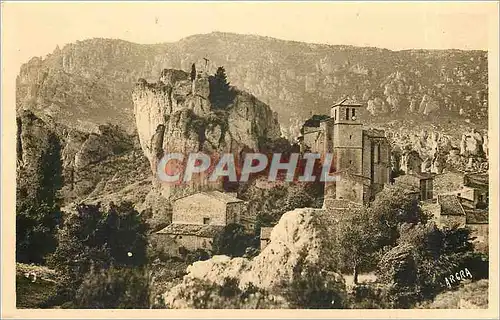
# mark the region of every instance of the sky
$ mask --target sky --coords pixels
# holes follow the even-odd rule
[[[61,47],[68,43],[95,37],[118,38],[139,43],[173,42],[190,35],[218,31],[269,36],[283,39],[317,43],[380,47],[395,50],[414,48],[439,49],[488,49],[488,25],[492,10],[498,10],[498,3],[456,2],[431,3],[425,2],[404,3],[332,2],[210,2],[140,2],[106,2],[96,3],[76,2],[70,3],[9,2],[2,3],[3,45],[7,44],[7,50],[15,50],[13,65],[17,67],[34,56],[43,56],[53,51],[57,44]]]

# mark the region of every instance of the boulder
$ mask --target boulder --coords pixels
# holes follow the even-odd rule
[[[273,229],[270,236],[270,242],[261,253],[252,259],[242,258],[230,258],[226,256],[215,256],[208,260],[195,262],[187,268],[187,273],[179,287],[186,286],[193,279],[205,279],[217,284],[222,284],[227,277],[238,279],[240,288],[244,288],[251,284],[261,289],[272,290],[288,284],[301,275],[296,270],[303,270],[310,266],[332,272],[326,272],[329,281],[335,283],[341,295],[345,294],[345,282],[341,275],[330,270],[333,259],[332,244],[332,235],[327,229],[333,222],[330,215],[321,209],[303,208],[287,212],[281,218],[279,222]],[[175,287],[170,291],[165,293],[164,297],[167,304],[175,304],[178,298],[176,294],[180,289]]]

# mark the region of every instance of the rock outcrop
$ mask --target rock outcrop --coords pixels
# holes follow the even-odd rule
[[[206,187],[206,181],[199,181],[181,186],[161,184],[156,174],[158,163],[165,153],[181,153],[187,158],[190,153],[197,152],[203,152],[207,154],[214,154],[231,153],[238,156],[244,150],[258,150],[264,142],[278,139],[281,134],[276,114],[268,106],[249,94],[234,88],[235,96],[233,101],[224,109],[214,107],[210,101],[210,89],[208,76],[204,73],[192,82],[189,78],[189,74],[179,70],[170,69],[162,71],[158,83],[151,84],[142,79],[139,80],[132,95],[133,99],[137,130],[142,149],[145,155],[149,160],[156,184],[161,190],[164,197],[169,198],[191,192],[196,189]]]
[[[17,166],[16,171],[17,175],[16,184],[18,201],[33,200],[36,204],[43,200],[49,203],[55,203],[54,191],[61,187],[62,179],[61,173],[62,169],[60,155],[61,145],[57,136],[46,123],[27,110],[22,110],[17,118]],[[51,193],[46,191],[51,189]]]
[[[56,183],[52,180],[56,178],[63,204],[78,201],[86,200],[99,201],[105,198],[111,200],[128,200],[139,203],[148,191],[144,185],[144,181],[148,181],[147,188],[150,184],[149,172],[146,159],[142,155],[135,137],[114,125],[99,125],[93,133],[82,132],[52,121],[50,119],[42,120],[32,112],[28,110],[20,110],[17,119],[18,132],[17,144],[18,179],[31,189],[30,193],[35,194],[46,188],[48,183]],[[37,177],[44,179],[37,182],[32,180]]]
[[[419,132],[414,128],[404,127],[395,128],[389,127],[385,129],[393,148],[393,159],[395,162],[393,166],[400,169],[405,172],[416,171],[411,168],[421,166],[420,171],[425,172],[440,173],[444,170],[453,168],[459,170],[482,171],[487,170],[488,164],[488,138],[486,133],[482,134],[476,130],[470,130],[467,126],[454,125],[454,129],[434,126],[423,128]]]
[[[196,262],[187,269],[188,274],[184,278],[183,282],[165,294],[164,298],[167,304],[174,306],[179,303],[177,293],[181,290],[183,285],[187,284],[193,279],[204,279],[221,285],[227,277],[238,279],[241,289],[251,283],[260,288],[271,290],[290,283],[302,274],[296,270],[303,270],[310,266],[316,267],[320,270],[329,270],[332,259],[331,243],[332,237],[326,226],[331,224],[330,216],[320,209],[303,208],[290,211],[284,214],[271,232],[269,244],[259,255],[251,259],[243,258],[230,258],[226,256],[215,256],[208,260]],[[345,293],[345,283],[341,275],[334,272],[324,272],[325,280],[335,283],[341,296]]]

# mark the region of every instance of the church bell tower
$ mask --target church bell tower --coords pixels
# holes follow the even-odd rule
[[[332,164],[334,173],[336,177],[335,181],[325,183],[325,202],[327,206],[334,207],[344,206],[346,203],[362,205],[367,197],[367,185],[369,185],[368,179],[363,176],[363,126],[360,120],[360,114],[362,110],[362,104],[344,100],[332,106],[326,137],[327,152],[333,154]]]
[[[357,175],[362,175],[363,163],[363,133],[362,124],[359,118],[362,109],[362,105],[358,103],[344,101],[331,107],[331,117],[333,120],[332,141],[334,165],[337,172],[348,172]]]

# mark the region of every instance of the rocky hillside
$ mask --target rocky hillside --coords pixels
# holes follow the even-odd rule
[[[17,117],[18,132],[17,141],[17,161],[18,187],[23,197],[40,197],[48,185],[60,190],[60,196],[64,203],[85,200],[89,202],[104,200],[130,200],[136,203],[143,201],[151,185],[149,166],[141,151],[136,136],[130,135],[116,125],[100,125],[94,133],[82,132],[64,125],[42,120],[37,117],[29,110],[22,110]]]
[[[325,113],[331,103],[346,95],[364,101],[371,116],[368,120],[408,118],[435,123],[445,118],[479,124],[485,129],[487,122],[487,53],[483,51],[438,50],[416,50],[392,51],[384,49],[314,44],[280,40],[266,37],[215,32],[208,34],[191,36],[174,43],[151,45],[141,45],[120,40],[96,39],[81,41],[56,49],[45,58],[34,58],[23,66],[17,79],[17,107],[27,106],[43,117],[47,115],[86,130],[108,121],[129,128],[134,118],[131,93],[138,78],[153,80],[165,68],[188,70],[195,61],[198,69],[214,72],[217,66],[225,66],[230,82],[270,105],[278,113],[280,121],[288,131],[313,113]]]

